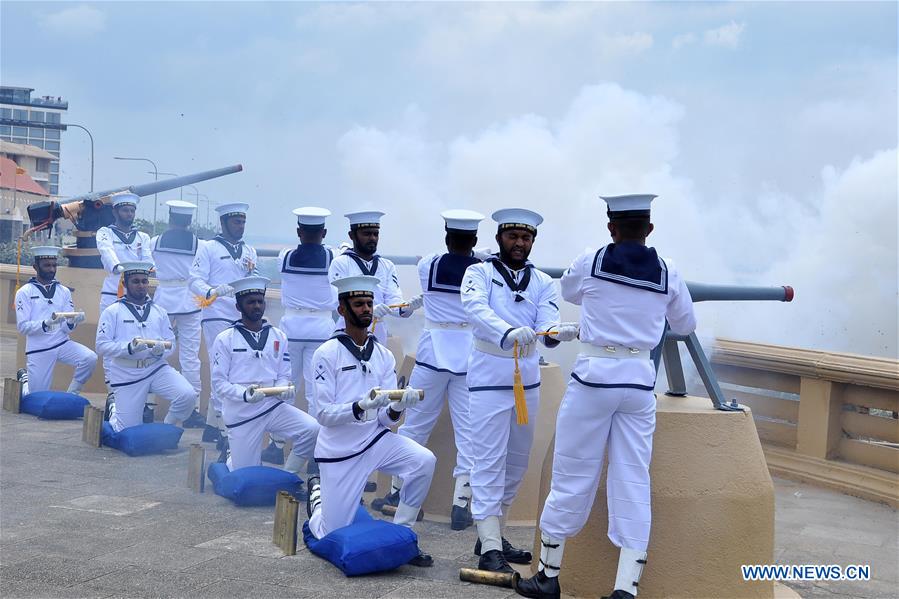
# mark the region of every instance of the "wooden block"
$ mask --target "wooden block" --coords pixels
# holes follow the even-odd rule
[[[4,410],[13,413],[20,413],[21,384],[16,379],[10,378],[4,378],[3,397],[3,403],[2,405]]]
[[[295,555],[297,546],[297,525],[299,509],[299,503],[295,497],[286,491],[280,491],[276,499],[273,536],[273,543],[280,548],[285,555]]]
[[[101,437],[103,422],[103,410],[89,405],[84,408],[83,421],[83,430],[82,441],[93,447],[99,448],[101,445]]]
[[[191,444],[190,448],[187,483],[188,487],[196,493],[203,493],[205,486],[205,471],[206,449],[200,444]]]

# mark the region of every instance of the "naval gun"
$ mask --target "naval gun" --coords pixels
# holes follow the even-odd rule
[[[65,218],[71,221],[77,230],[75,248],[66,248],[62,251],[69,259],[72,266],[81,267],[100,268],[100,263],[96,248],[95,234],[98,229],[114,222],[111,203],[112,197],[117,194],[129,192],[142,197],[243,171],[242,165],[238,164],[192,174],[146,183],[123,186],[73,197],[61,202],[53,201],[38,202],[28,206],[27,210],[31,228],[26,232],[25,236],[51,227],[57,219]]]

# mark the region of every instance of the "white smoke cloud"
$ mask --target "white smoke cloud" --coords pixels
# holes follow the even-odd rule
[[[44,15],[40,19],[41,26],[46,30],[58,35],[69,36],[85,36],[97,34],[105,30],[106,26],[106,13],[96,7],[87,5],[80,5]]]
[[[739,45],[742,34],[745,28],[745,24],[733,21],[715,29],[706,30],[703,35],[703,40],[706,45],[713,46],[719,46],[731,49],[735,49]]]

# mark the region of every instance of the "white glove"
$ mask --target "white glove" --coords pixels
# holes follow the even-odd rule
[[[402,398],[398,401],[391,401],[388,407],[395,412],[401,412],[408,407],[414,405],[420,401],[419,391],[409,386],[407,386],[404,391]]]
[[[257,386],[250,386],[245,390],[243,398],[245,402],[250,403],[256,403],[260,402],[266,398],[265,394],[258,390]]]
[[[150,346],[150,351],[152,355],[158,357],[163,355],[165,351],[165,347],[162,343],[158,343]]]
[[[385,406],[390,402],[389,397],[386,392],[381,391],[380,388],[374,388],[363,395],[357,402],[358,407],[363,411],[374,410]],[[372,390],[376,394],[372,397]]]
[[[550,336],[553,339],[560,341],[570,341],[575,339],[579,334],[579,325],[576,323],[572,323],[561,323],[550,327],[549,331],[556,331],[557,333]]]
[[[483,261],[492,256],[489,247],[485,246],[486,247],[476,248],[472,250],[473,257]]]
[[[82,313],[78,313],[76,316],[66,319],[68,326],[74,326],[84,321],[86,316]]]
[[[292,385],[290,385],[287,390],[280,393],[278,398],[283,401],[289,401],[294,399],[296,395],[296,388]]]
[[[534,330],[530,327],[520,327],[512,330],[507,337],[507,343],[514,346],[514,342],[518,342],[519,357],[523,358],[528,356],[537,340],[537,336]]]
[[[423,306],[423,295],[417,295],[408,300],[408,307],[404,308],[405,311],[412,312],[419,309]]]
[[[393,311],[385,304],[376,304],[373,309],[373,317],[378,319],[382,319],[388,315]]]
[[[124,270],[124,268],[122,264],[118,264],[113,267],[112,272],[115,274],[121,274]]]
[[[128,349],[129,353],[133,354],[144,351],[144,350],[148,349],[148,345],[142,342],[137,342],[137,339],[135,337],[128,345]]]
[[[62,322],[65,318],[58,316],[54,318],[52,316],[42,321],[42,325],[47,332],[55,330]]]
[[[222,284],[212,289],[211,294],[218,297],[222,297],[233,296],[234,292],[234,288],[228,284]]]

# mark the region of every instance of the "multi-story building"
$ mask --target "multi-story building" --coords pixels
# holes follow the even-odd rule
[[[48,178],[42,181],[39,176],[35,179],[52,196],[59,196],[59,164],[61,132],[66,130],[66,126],[63,122],[63,116],[68,107],[68,103],[58,97],[45,96],[38,98],[32,98],[33,88],[0,86],[0,139],[14,143],[33,146],[45,150],[54,157],[49,162]]]

